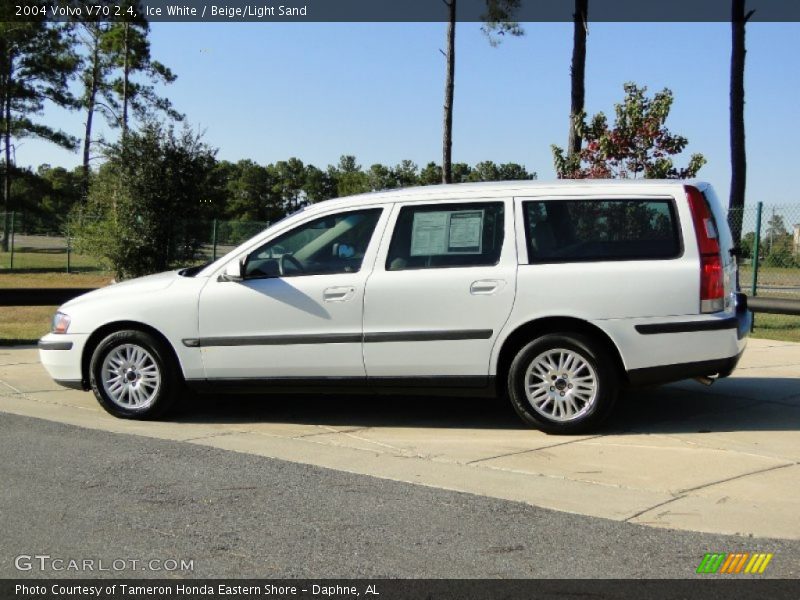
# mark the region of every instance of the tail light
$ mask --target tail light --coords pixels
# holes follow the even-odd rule
[[[700,257],[700,310],[705,314],[724,310],[724,282],[723,267],[717,230],[713,215],[704,196],[695,186],[685,186],[686,191],[695,229]]]

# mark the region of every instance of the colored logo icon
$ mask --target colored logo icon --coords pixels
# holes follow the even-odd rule
[[[767,566],[774,556],[772,553],[745,553],[706,553],[696,571],[699,574],[763,574]]]

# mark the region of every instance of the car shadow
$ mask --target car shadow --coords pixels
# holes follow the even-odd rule
[[[289,394],[233,395],[195,395],[176,420],[183,422],[240,424],[255,423],[286,423],[306,425],[322,425],[336,427],[385,427],[487,429],[526,429],[507,401],[494,398],[462,398],[450,396],[419,396],[364,394]]]
[[[284,423],[341,427],[388,427],[519,430],[528,428],[517,416],[507,400],[498,398],[475,398],[427,396],[296,394],[234,395],[196,395],[175,419],[179,422],[240,424],[255,423]],[[598,433],[605,435],[621,435],[699,433],[734,431],[800,431],[800,378],[737,378],[718,382],[712,387],[705,387],[698,383],[688,382],[626,391],[621,396],[614,411]],[[782,394],[769,391],[782,390]]]

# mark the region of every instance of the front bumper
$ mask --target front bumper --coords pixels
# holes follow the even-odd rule
[[[50,376],[59,384],[74,389],[84,389],[81,361],[84,347],[88,338],[88,334],[54,334],[50,333],[43,337],[38,344],[40,361]]]

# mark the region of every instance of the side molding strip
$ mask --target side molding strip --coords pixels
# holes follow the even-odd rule
[[[637,332],[644,335],[671,333],[681,333],[722,330],[733,329],[737,329],[738,322],[735,317],[721,319],[716,319],[697,321],[672,322],[666,323],[641,324],[634,326]]]
[[[379,332],[363,334],[355,333],[309,334],[262,336],[191,338],[183,339],[182,343],[187,347],[251,346],[314,344],[358,343],[369,343],[438,341],[491,339],[494,330],[486,329],[484,330],[447,330],[437,331]]]
[[[421,341],[467,340],[476,339],[490,339],[494,330],[451,330],[449,331],[424,331],[373,333],[366,333],[363,340],[367,343],[396,342]]]

